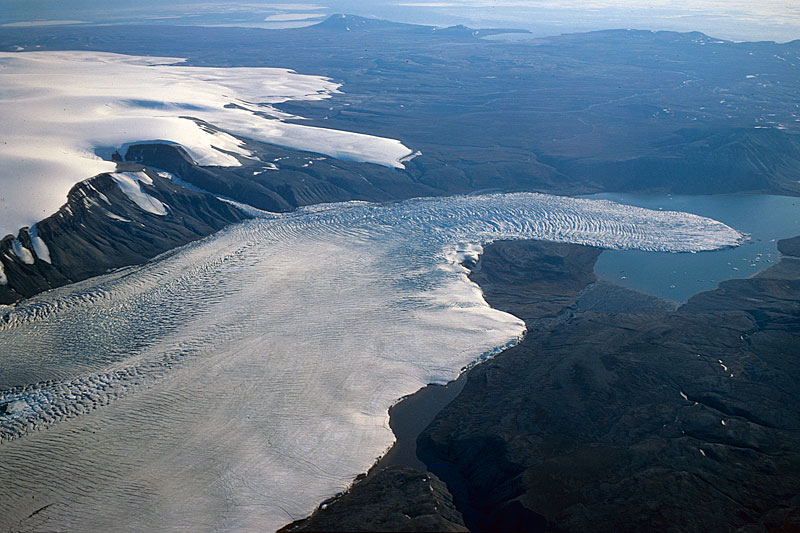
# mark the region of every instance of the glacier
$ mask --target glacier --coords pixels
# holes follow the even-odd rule
[[[412,200],[382,205],[359,202],[315,206],[284,214],[265,214],[142,264],[46,293],[0,311],[0,405],[8,405],[0,423],[0,525],[14,529],[72,530],[153,529],[265,531],[307,515],[319,502],[347,487],[355,475],[366,470],[393,442],[386,409],[398,399],[431,382],[444,383],[480,357],[515,342],[525,331],[522,320],[487,306],[478,287],[469,281],[460,260],[477,257],[483,245],[496,239],[535,238],[616,248],[692,252],[739,245],[743,235],[719,222],[686,213],[654,211],[603,201],[521,193]]]
[[[95,174],[115,171],[115,163],[100,158],[96,153],[144,140],[181,144],[200,165],[239,166],[238,157],[252,157],[237,136],[346,159],[403,169],[402,159],[413,152],[398,140],[286,122],[300,117],[281,112],[272,106],[282,102],[323,100],[339,92],[340,85],[324,77],[300,74],[283,68],[223,68],[186,66],[182,58],[147,57],[83,51],[0,52],[0,114],[3,118],[3,141],[0,145],[0,189],[5,197],[0,210],[0,236],[11,234],[54,213],[64,202],[71,186]]]

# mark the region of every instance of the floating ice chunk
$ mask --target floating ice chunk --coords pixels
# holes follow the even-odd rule
[[[706,454],[704,450],[703,449],[699,449],[699,450],[703,457],[706,457]]]
[[[152,179],[143,172],[125,172],[123,173],[111,173],[110,175],[118,185],[124,194],[135,203],[143,210],[153,214],[163,216],[167,214],[167,210],[165,205],[157,199],[144,192],[141,187],[141,183],[152,185]]]
[[[680,395],[684,400],[689,401],[689,400],[686,394],[682,391],[681,390]]]
[[[51,263],[51,259],[49,250],[42,238],[38,236],[38,230],[37,225],[34,224],[29,230],[29,234],[34,251],[34,252],[39,259],[49,264]]]
[[[15,238],[12,242],[12,250],[15,255],[24,263],[30,265],[34,264],[34,259],[32,254],[28,249],[24,247],[20,241]]]

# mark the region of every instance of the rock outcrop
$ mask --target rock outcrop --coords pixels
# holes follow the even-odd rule
[[[752,278],[725,281],[717,289],[696,295],[675,312],[578,313],[548,327],[533,328],[521,344],[471,370],[464,390],[421,435],[418,441],[420,457],[450,486],[471,530],[577,530],[786,531],[800,528],[800,382],[795,368],[800,347],[800,261],[785,256],[781,262]],[[481,274],[488,302],[502,309],[517,309],[532,296],[524,289],[529,280],[541,277],[536,266],[502,251],[487,247],[482,269],[490,268],[492,257],[504,257],[503,277]],[[782,252],[793,251],[794,239],[780,242]]]
[[[39,222],[32,228],[22,228],[16,237],[9,234],[0,243],[0,303],[10,304],[43,291],[102,274],[117,268],[142,263],[166,251],[211,234],[230,224],[248,219],[249,215],[230,204],[211,195],[186,189],[142,166],[123,163],[119,165],[119,172],[143,173],[148,178],[133,184],[138,189],[140,197],[163,210],[145,209],[124,192],[110,174],[101,174],[77,184],[69,191],[67,202],[55,214]]]

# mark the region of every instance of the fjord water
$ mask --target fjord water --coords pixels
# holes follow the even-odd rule
[[[724,224],[691,215],[650,211],[612,203],[529,194],[516,194],[415,200],[385,205],[353,203],[322,206],[247,221],[142,265],[41,295],[7,311],[0,327],[0,402],[8,412],[0,417],[0,520],[4,528],[54,530],[270,530],[308,514],[317,503],[343,488],[393,442],[386,409],[396,400],[430,382],[446,382],[477,357],[514,342],[524,331],[524,323],[512,316],[489,308],[458,262],[480,251],[480,244],[502,238],[535,238],[642,250],[695,251],[736,245],[742,236]]]
[[[611,250],[603,252],[597,262],[595,271],[600,277],[624,286],[663,298],[681,302],[700,292],[713,289],[722,281],[734,278],[747,278],[778,261],[777,240],[800,235],[800,198],[774,195],[741,195],[683,196],[643,195],[619,193],[605,193],[589,196],[656,210],[674,210],[692,213],[718,220],[750,236],[741,246],[713,252],[692,254],[648,253],[637,250]]]

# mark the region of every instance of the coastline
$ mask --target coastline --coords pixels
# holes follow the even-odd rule
[[[427,469],[426,465],[417,457],[417,449],[416,440],[420,433],[432,422],[436,415],[454,399],[458,396],[465,386],[469,370],[464,370],[458,378],[443,385],[435,384],[430,384],[403,398],[389,408],[390,426],[395,436],[395,444],[368,470],[367,477],[371,477],[383,469],[395,466],[403,466],[423,470]]]
[[[602,250],[586,246],[535,240],[500,240],[487,245],[477,261],[468,258],[461,264],[470,270],[469,279],[480,287],[489,305],[523,319],[528,327],[543,327],[566,320],[577,305],[586,288],[598,280],[593,272],[593,265]],[[364,473],[357,475],[345,491],[323,501],[310,516],[288,524],[278,531],[351,530],[369,531],[375,524],[356,510],[357,518],[352,522],[350,500],[356,499],[355,507],[362,506],[365,492],[374,491],[367,485],[381,482],[383,477],[426,475],[428,480],[441,481],[418,456],[417,440],[422,433],[445,408],[460,395],[470,378],[470,373],[492,358],[478,360],[464,369],[458,378],[444,385],[430,384],[403,398],[389,408],[390,425],[395,435],[395,443]],[[535,286],[541,291],[539,297],[517,306],[498,306],[493,300],[502,300],[507,290],[517,292],[499,279],[508,274],[507,268],[518,265],[522,261],[527,269],[536,269],[541,276],[530,280],[530,285]],[[452,517],[445,521],[425,522],[424,527],[412,530],[468,531],[462,521],[455,520],[456,524],[465,528],[450,528]],[[319,520],[323,513],[328,513],[343,501],[347,507],[342,516],[336,518],[340,523]],[[407,492],[397,488],[395,492],[389,494],[384,513],[407,497]],[[459,480],[447,479],[447,489],[452,491],[451,484],[457,484]],[[516,344],[492,356],[497,357],[514,348]],[[445,495],[452,500],[453,495],[449,493]],[[388,532],[392,528],[379,528]],[[486,262],[489,268],[484,270]]]
[[[543,261],[534,241],[499,242],[486,247],[479,266],[469,277],[478,283],[491,306],[526,317],[530,332],[520,344],[463,373],[463,390],[436,414],[415,442],[428,472],[401,465],[410,447],[358,477],[346,494],[328,501],[307,518],[284,527],[282,531],[323,530],[579,530],[610,527],[646,529],[645,524],[694,530],[722,531],[745,527],[768,529],[797,527],[800,514],[800,457],[796,434],[798,397],[782,391],[798,390],[791,370],[800,335],[795,325],[800,311],[800,237],[779,241],[781,261],[750,278],[725,281],[713,290],[697,294],[676,310],[674,304],[600,281],[582,279],[582,289],[557,314],[539,318],[540,328],[533,327],[532,310],[553,309],[561,300],[534,301],[525,282],[533,279],[538,287],[559,285],[530,269]],[[437,500],[422,527],[404,506],[416,487],[442,480],[449,493]],[[402,419],[427,409],[414,404],[414,394],[408,409],[393,409],[394,427],[406,432]],[[566,245],[579,255],[569,258],[573,267],[586,247]],[[657,493],[663,502],[657,509],[647,505]],[[577,287],[574,279],[560,279],[560,286]],[[781,386],[764,387],[766,375]],[[551,257],[544,269],[558,270]],[[416,397],[418,402],[437,391]],[[452,518],[456,508],[462,520]]]

